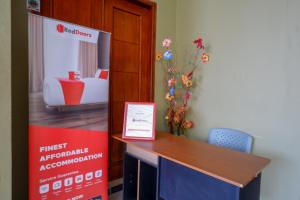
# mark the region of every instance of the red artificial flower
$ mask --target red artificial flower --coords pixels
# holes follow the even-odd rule
[[[193,41],[195,42],[192,43],[196,44],[196,47],[200,49],[204,49],[203,40],[202,38],[199,38]]]
[[[190,99],[191,95],[187,90],[184,97],[186,102],[187,101]]]
[[[194,70],[193,70],[187,74],[187,77],[188,79],[192,79]]]

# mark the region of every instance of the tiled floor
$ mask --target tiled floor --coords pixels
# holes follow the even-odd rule
[[[109,196],[109,200],[122,200],[122,191],[115,193]]]
[[[121,200],[123,199],[122,195],[122,191],[118,191],[120,192],[116,192],[112,194],[109,196],[109,200]],[[123,179],[122,178],[109,182],[109,188],[111,188],[115,186],[117,186],[123,183]]]

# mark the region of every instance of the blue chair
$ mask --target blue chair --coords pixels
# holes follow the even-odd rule
[[[208,143],[223,147],[228,148],[242,152],[249,153],[251,153],[252,149],[253,137],[250,135],[244,132],[237,130],[225,128],[212,128],[209,134]]]

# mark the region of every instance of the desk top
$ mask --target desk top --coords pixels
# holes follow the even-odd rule
[[[270,163],[270,159],[265,158],[250,154],[243,153],[224,148],[219,147],[200,141],[191,140],[186,138],[172,135],[168,133],[160,132],[156,132],[156,141],[143,141],[122,139],[122,134],[114,134],[112,137],[129,145],[131,145],[175,162],[187,167],[208,175],[224,181],[242,188],[253,179]]]

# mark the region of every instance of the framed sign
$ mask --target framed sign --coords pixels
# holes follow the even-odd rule
[[[155,124],[156,120],[155,115],[156,111],[156,107],[155,103],[151,103],[131,102],[126,102],[125,104],[124,119],[123,129],[123,133],[122,137],[125,139],[151,140],[155,140]]]

